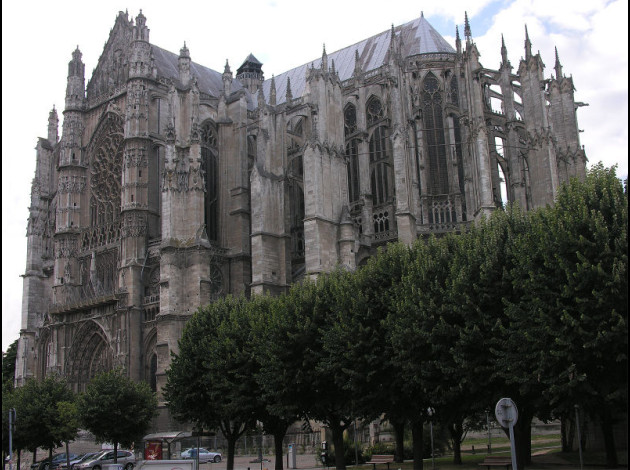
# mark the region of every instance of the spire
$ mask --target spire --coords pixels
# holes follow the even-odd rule
[[[465,27],[464,32],[467,44],[472,40],[472,36],[471,31],[469,20],[467,14],[467,12],[465,12]]]
[[[326,51],[325,44],[325,42],[323,46],[322,61],[322,65],[321,67],[323,72],[329,71],[328,70],[328,57]]]
[[[224,88],[224,93],[226,97],[231,95],[231,86],[233,77],[227,58],[224,70],[222,77]]]
[[[286,102],[291,102],[293,98],[291,88],[290,81],[290,77],[287,77],[286,99]]]
[[[136,23],[133,29],[133,39],[140,41],[149,42],[149,30],[146,25],[146,17],[142,13],[141,8],[140,11],[136,18]]]
[[[532,45],[528,34],[527,25],[525,25],[525,33],[526,37],[525,42],[525,59],[529,59],[532,55],[531,48]]]
[[[458,54],[461,54],[461,41],[459,33],[458,27],[456,24],[456,49]]]
[[[556,78],[559,79],[563,77],[562,66],[560,62],[558,53],[557,48],[556,46],[555,48],[555,66]]]
[[[275,77],[273,74],[272,77],[270,87],[270,97],[269,99],[270,105],[275,106],[276,104],[276,90]]]
[[[184,40],[184,44],[183,46],[180,50],[180,56],[178,57],[182,58],[183,57],[190,58],[190,54],[189,50],[186,45],[186,43]]]
[[[66,110],[76,108],[80,108],[85,95],[85,66],[81,60],[82,55],[78,46],[72,54],[72,59],[68,64],[68,72],[65,103]]]
[[[504,40],[503,33],[501,36],[502,40],[501,53],[502,60],[502,64],[507,65],[509,61],[507,55],[507,51]]]
[[[68,77],[75,76],[80,77],[84,77],[84,65],[82,62],[82,54],[80,50],[78,44],[76,48],[72,55],[72,59],[69,63],[68,73]]]
[[[54,145],[58,140],[58,125],[59,121],[57,112],[54,105],[49,114],[48,123],[48,141]]]

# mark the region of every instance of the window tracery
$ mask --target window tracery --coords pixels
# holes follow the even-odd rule
[[[103,121],[91,146],[90,183],[91,196],[90,200],[91,226],[106,226],[120,223],[121,185],[123,154],[123,142],[124,138],[122,117],[113,113],[108,113]]]
[[[348,189],[349,201],[351,204],[359,201],[360,195],[359,150],[359,141],[355,138],[350,138],[346,143],[347,170],[348,182]],[[346,139],[357,131],[357,126],[356,107],[352,104],[348,104],[344,111],[344,130]]]
[[[287,147],[287,158],[289,159],[287,169],[287,186],[289,201],[290,228],[291,242],[291,256],[292,270],[295,280],[295,274],[304,265],[305,259],[304,220],[305,216],[303,151],[305,138],[305,133],[304,118],[297,116],[289,121],[287,125],[287,134],[288,138]]]
[[[442,94],[439,89],[439,84],[438,80],[432,72],[429,72],[425,78],[423,84],[422,98],[424,113],[423,114],[429,167],[428,184],[430,193],[435,195],[448,193],[448,174],[442,104]]]

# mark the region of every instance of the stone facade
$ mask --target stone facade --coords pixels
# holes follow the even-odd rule
[[[451,46],[422,17],[345,48],[265,81],[261,63],[250,54],[234,76],[227,61],[222,74],[193,62],[185,43],[178,56],[151,43],[145,17],[141,12],[134,20],[120,12],[87,87],[81,52],[75,49],[69,65],[62,134],[58,136],[59,117],[54,108],[48,118],[48,137],[38,139],[27,236],[28,244],[16,383],[60,371],[76,390],[82,390],[93,374],[121,365],[134,380],[147,380],[158,392],[165,384],[165,373],[186,321],[197,308],[224,294],[280,293],[304,276],[314,277],[341,264],[354,270],[384,244],[397,240],[407,243],[429,234],[457,231],[510,200],[528,209],[551,204],[560,183],[585,174],[586,157],[579,142],[573,81],[564,75],[556,53],[555,76],[545,80],[541,55],[534,55],[526,32],[525,55],[515,73],[503,44],[500,70],[483,68],[466,18],[465,39]]]

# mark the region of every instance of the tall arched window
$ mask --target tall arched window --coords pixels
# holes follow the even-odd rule
[[[201,166],[202,172],[205,176],[205,194],[204,217],[204,222],[209,240],[218,241],[218,157],[217,136],[215,127],[210,121],[203,124],[201,132]]]
[[[294,282],[301,277],[304,271],[305,261],[304,223],[305,213],[304,190],[303,146],[305,139],[304,117],[296,116],[287,123],[287,158],[288,162],[287,171],[288,190],[290,217],[291,252],[292,278]]]
[[[354,203],[359,201],[360,191],[359,166],[358,143],[358,139],[351,137],[356,134],[357,128],[356,107],[349,103],[344,110],[344,130],[346,141],[347,170],[348,174],[348,186],[349,202]]]
[[[442,105],[442,94],[439,89],[439,84],[438,80],[432,72],[429,72],[425,78],[423,84],[422,99],[424,115],[424,122],[429,166],[429,175],[428,188],[431,194],[435,195],[448,193],[448,174]]]
[[[392,167],[391,158],[392,153],[389,136],[389,130],[386,123],[383,106],[380,100],[373,96],[368,102],[366,107],[367,123],[371,133],[369,143],[370,165],[371,189],[374,206],[378,206],[388,202],[393,194]]]

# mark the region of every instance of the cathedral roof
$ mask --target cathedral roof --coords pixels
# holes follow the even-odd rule
[[[388,64],[392,34],[401,40],[401,52],[403,57],[433,53],[455,54],[456,52],[442,36],[422,16],[412,21],[390,29],[328,55],[329,68],[334,60],[336,71],[342,81],[352,77],[355,69],[355,62],[358,51],[361,70],[366,73]],[[321,67],[322,58],[320,57],[305,64],[275,76],[277,104],[284,102],[286,98],[287,80],[290,79],[293,96],[300,97],[304,93],[308,68],[313,67],[317,68]],[[197,78],[197,84],[200,91],[218,97],[223,91],[222,74],[192,61],[190,65],[191,74]],[[153,55],[159,76],[177,81],[179,77],[178,55],[152,44]],[[271,88],[271,79],[263,81],[263,90],[266,101],[268,102]],[[235,78],[232,83],[232,91],[243,89],[242,83]],[[248,63],[260,63],[251,53],[241,67]],[[249,107],[256,106],[257,100],[248,94]]]
[[[223,92],[223,82],[221,73],[191,61],[190,66],[191,75],[197,79],[197,85],[200,91],[211,95],[217,97]],[[179,78],[179,56],[152,44],[152,51],[159,76],[171,79],[176,83]],[[232,91],[237,91],[243,88],[239,81],[234,80],[232,86]]]
[[[342,81],[351,78],[355,69],[355,58],[358,51],[361,70],[367,73],[388,63],[392,32],[402,40],[402,56],[407,57],[422,54],[436,53],[455,54],[455,50],[429,23],[422,14],[420,18],[381,33],[335,52],[328,54],[328,63],[330,68],[333,60],[339,77]],[[292,94],[296,97],[302,96],[305,88],[308,68],[312,66],[316,68],[321,67],[322,58],[320,57],[301,66],[275,76],[275,83],[278,103],[284,102],[286,95],[287,79],[290,79]],[[271,80],[266,80],[263,84],[263,89],[266,100],[268,101],[271,84]]]

